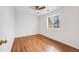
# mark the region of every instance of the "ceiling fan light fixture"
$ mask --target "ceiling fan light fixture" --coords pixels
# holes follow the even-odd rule
[[[39,13],[39,10],[36,10],[36,13]]]
[[[39,14],[41,11],[42,10],[46,8],[46,6],[33,6],[30,8],[34,9],[37,14]]]

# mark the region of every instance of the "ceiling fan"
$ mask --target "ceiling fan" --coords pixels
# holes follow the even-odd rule
[[[36,10],[37,13],[39,13],[39,11],[45,9],[47,7],[43,6],[32,6],[34,7],[30,7],[35,10]]]
[[[35,6],[36,11],[37,10],[41,10],[47,8],[44,6]]]

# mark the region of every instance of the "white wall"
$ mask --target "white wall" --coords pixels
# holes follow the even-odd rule
[[[16,7],[16,14],[15,27],[16,34],[14,35],[17,37],[25,36],[37,34],[38,32],[38,17],[34,14],[32,12],[29,8],[25,7]]]
[[[14,15],[15,11],[14,13],[14,7],[2,7],[1,5],[0,10],[0,39],[4,40],[5,39],[8,41],[7,44],[0,46],[0,51],[8,51],[6,52],[11,51],[12,46],[14,38]]]
[[[79,25],[78,27],[79,23],[79,7],[63,7],[61,8],[56,10],[45,15],[39,17],[40,19],[40,28],[39,33],[48,37],[52,38],[56,40],[64,43],[71,46],[79,49]],[[48,29],[47,30],[46,21],[47,20],[46,17],[57,13],[60,13],[60,30]]]

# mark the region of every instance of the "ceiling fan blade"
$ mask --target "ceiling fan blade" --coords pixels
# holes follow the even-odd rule
[[[39,6],[35,6],[35,9],[38,10],[39,8]]]
[[[46,8],[45,6],[35,6],[36,11],[37,10],[40,10]]]
[[[43,6],[38,9],[40,10],[45,8],[47,7]]]

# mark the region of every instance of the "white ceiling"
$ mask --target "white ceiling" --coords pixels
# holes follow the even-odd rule
[[[35,9],[29,8],[32,6],[17,6],[16,9],[16,11],[24,13],[28,13],[29,12],[39,16],[42,15],[46,14],[59,8],[61,7],[58,6],[46,6],[46,8],[39,11],[39,13],[37,13]]]
[[[38,16],[46,14],[59,8],[58,6],[46,6],[46,8],[38,11],[40,12],[35,14],[39,15]],[[36,10],[33,11],[36,12]]]

